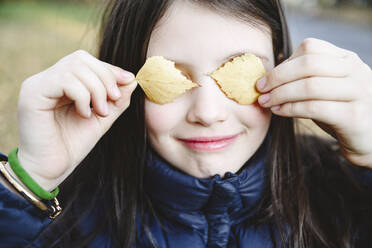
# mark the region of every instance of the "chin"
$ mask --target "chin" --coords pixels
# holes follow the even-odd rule
[[[179,169],[192,176],[199,178],[209,178],[214,176],[218,174],[221,178],[224,177],[225,173],[227,172],[236,173],[241,168],[244,163],[240,163],[235,166],[232,166],[231,161],[221,162],[221,158],[218,162],[205,162],[199,161],[195,167],[189,167],[191,166],[186,167],[182,166],[178,167]],[[226,167],[226,164],[229,164],[229,167]]]

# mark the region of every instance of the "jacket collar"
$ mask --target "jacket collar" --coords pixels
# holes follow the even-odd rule
[[[145,171],[144,186],[146,192],[150,198],[154,207],[169,218],[175,219],[194,228],[200,228],[208,223],[208,215],[228,215],[231,224],[240,222],[252,215],[263,191],[266,181],[264,164],[270,138],[269,132],[263,143],[256,152],[243,166],[237,173],[226,172],[223,178],[216,174],[215,176],[203,179],[191,176],[179,170],[171,165],[150,147],[147,153],[147,165]]]

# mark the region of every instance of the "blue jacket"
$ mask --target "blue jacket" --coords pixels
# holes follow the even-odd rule
[[[252,158],[246,162],[240,171],[235,174],[228,172],[223,179],[218,175],[205,179],[199,179],[186,174],[170,165],[152,150],[148,155],[144,181],[146,190],[158,212],[159,221],[151,215],[146,216],[146,221],[149,225],[152,234],[159,248],[174,247],[180,248],[185,247],[199,248],[204,247],[227,247],[231,248],[246,247],[252,247],[269,248],[273,247],[270,237],[268,226],[253,227],[250,222],[250,218],[256,211],[257,205],[266,183],[264,162],[267,149],[267,139]],[[36,236],[52,221],[24,199],[13,194],[0,184],[0,247],[8,248],[17,247],[42,247],[41,243]],[[140,221],[138,221],[135,248],[153,247],[142,230]],[[103,234],[93,240],[89,247],[116,247],[111,239]],[[94,224],[95,217],[100,215],[92,213],[81,225],[81,229],[88,231]],[[372,170],[363,170],[363,174],[358,171],[360,180],[365,180],[371,187],[372,183]],[[274,229],[274,236],[279,240],[279,233]],[[6,156],[2,154],[2,159],[7,160]],[[160,227],[159,219],[163,227]]]

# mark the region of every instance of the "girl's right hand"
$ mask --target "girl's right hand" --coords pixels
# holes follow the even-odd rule
[[[74,170],[93,148],[99,140],[109,129],[117,118],[126,110],[130,103],[130,97],[137,85],[134,75],[120,68],[99,60],[84,50],[79,50],[64,57],[48,69],[28,78],[22,83],[19,95],[17,116],[18,120],[19,143],[18,158],[21,165],[40,186],[50,191],[60,184]],[[114,93],[117,87],[121,96]],[[92,100],[93,113],[89,105]],[[107,112],[105,110],[106,103],[108,103]]]

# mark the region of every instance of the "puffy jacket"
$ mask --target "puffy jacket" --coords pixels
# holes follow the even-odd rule
[[[160,248],[173,247],[181,248],[186,247],[200,248],[205,247],[250,247],[269,248],[273,247],[268,226],[261,226],[254,228],[250,221],[250,217],[256,212],[258,202],[266,185],[264,160],[268,145],[267,138],[258,150],[237,173],[227,172],[223,179],[218,175],[205,179],[200,179],[186,174],[170,165],[155,152],[151,150],[147,156],[147,166],[145,172],[145,188],[158,214],[157,219],[152,215],[146,215],[146,221],[157,244]],[[0,184],[0,247],[43,247],[37,237],[38,233],[49,224],[51,220],[25,200],[13,194]],[[138,220],[135,248],[153,247],[147,237],[142,230],[140,221]],[[92,241],[89,247],[116,247],[110,238],[102,234]],[[81,228],[89,230],[94,224],[94,213],[81,224]],[[359,173],[359,177],[372,185],[372,171],[363,170],[363,174]],[[274,229],[274,236],[279,240],[279,233]],[[6,156],[2,155],[2,159],[6,160]]]

